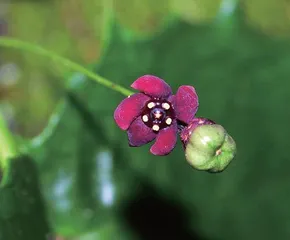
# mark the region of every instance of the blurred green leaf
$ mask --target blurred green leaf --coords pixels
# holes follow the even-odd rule
[[[161,26],[169,12],[169,0],[161,0],[157,1],[153,0],[145,0],[141,1],[137,0],[113,0],[113,8],[114,8],[117,20],[126,28],[140,34],[145,35],[155,33]]]
[[[122,223],[116,219],[117,220],[113,221],[107,223],[102,227],[96,230],[74,238],[71,240],[97,240],[95,239],[110,240],[114,239],[123,240],[135,240],[137,239],[126,227],[122,226]]]
[[[249,24],[255,28],[260,30],[265,33],[269,35],[284,36],[289,36],[290,22],[290,17],[289,13],[290,7],[289,1],[279,0],[270,0],[266,1],[260,0],[243,0],[242,2],[244,9],[245,15]]]
[[[109,17],[102,2],[98,1],[46,1],[40,4],[36,1],[25,1],[23,2],[12,2],[10,8],[10,14],[8,17],[10,35],[29,42],[39,44],[54,51],[59,54],[70,58],[78,62],[87,62],[95,61],[100,57],[103,46],[103,40]],[[62,87],[65,83],[60,81],[60,76],[65,74],[67,70],[55,63],[51,64],[41,57],[28,54],[10,53],[9,59],[16,65],[19,72],[19,77],[17,80],[15,94],[9,96],[9,100],[16,106],[16,117],[18,120],[19,129],[20,133],[28,137],[36,135],[43,128],[57,101],[62,93]]]
[[[207,22],[212,21],[216,16],[221,4],[222,0],[171,0],[171,7],[172,11],[178,15],[184,20],[190,23]]]
[[[104,125],[109,129],[112,125],[112,119],[108,118],[104,116],[100,119],[95,117],[91,112],[86,109],[86,104],[82,102],[78,96],[72,93],[68,93],[64,102],[60,105],[57,114],[51,118],[50,123],[47,129],[48,134],[52,133],[42,147],[37,149],[37,145],[41,144],[42,138],[37,138],[33,141],[36,146],[35,156],[39,161],[39,172],[40,170],[44,195],[48,206],[51,223],[56,232],[64,236],[73,236],[93,231],[97,227],[101,227],[109,221],[114,215],[122,198],[129,192],[132,191],[134,184],[131,179],[131,175],[127,174],[128,170],[123,168],[122,164],[118,163],[118,159],[124,157],[118,149],[113,150],[111,147],[116,145],[114,141],[110,142],[105,129],[98,127]],[[68,135],[71,136],[68,140]]]
[[[48,116],[53,110],[58,99],[62,92],[61,86],[64,84],[57,79],[64,73],[64,69],[60,67],[56,64],[52,64],[48,62],[40,56],[34,56],[9,51],[9,59],[18,71],[18,76],[16,84],[14,87],[14,94],[8,97],[15,107],[15,113],[19,127],[19,132],[25,136],[30,137],[36,135],[45,126]],[[40,4],[36,1],[19,1],[11,3],[10,14],[7,19],[9,23],[9,32],[11,36],[47,47],[48,49],[52,49],[60,54],[67,55],[73,58],[78,58],[75,52],[70,38],[66,32],[64,26],[60,24],[60,20],[57,16],[57,12],[53,1],[46,1]],[[51,18],[52,14],[57,17]],[[49,32],[54,34],[47,34]]]
[[[85,1],[77,0],[58,0],[54,2],[56,5],[62,21],[66,27],[68,34],[72,37],[74,44],[76,52],[81,56],[83,61],[86,63],[96,62],[100,58],[101,54],[104,49],[105,42],[104,39],[107,41],[107,35],[106,33],[111,16],[111,10],[110,1],[100,0],[91,0]]]
[[[105,77],[125,86],[129,86],[136,78],[144,74],[154,74],[166,80],[176,92],[178,85],[194,85],[199,95],[200,105],[198,115],[212,119],[223,126],[236,141],[238,152],[237,157],[226,171],[221,174],[209,174],[192,170],[185,159],[180,143],[173,153],[165,157],[156,157],[149,154],[149,146],[134,148],[128,148],[126,133],[119,130],[113,120],[113,111],[123,97],[91,82],[76,74],[73,88],[51,122],[48,132],[53,131],[44,145],[35,148],[35,155],[39,161],[44,191],[49,205],[53,212],[50,216],[56,230],[64,232],[64,228],[74,227],[70,231],[84,231],[95,227],[96,223],[117,214],[114,208],[106,209],[100,199],[100,195],[91,195],[102,185],[95,185],[92,176],[99,177],[102,172],[95,172],[96,156],[102,147],[113,153],[112,164],[117,172],[112,173],[116,180],[116,190],[123,193],[119,197],[119,201],[134,190],[130,183],[137,184],[135,174],[144,176],[161,191],[171,195],[171,199],[178,199],[187,209],[192,221],[191,227],[207,234],[209,238],[231,239],[287,239],[290,235],[289,229],[290,215],[287,211],[289,199],[288,144],[290,113],[281,104],[289,102],[289,79],[290,47],[288,43],[263,37],[250,31],[240,19],[232,29],[219,24],[214,28],[189,25],[183,22],[177,22],[171,26],[161,35],[145,42],[131,41],[123,38],[122,30],[115,26],[112,33],[112,41],[101,63],[97,66],[96,71]],[[68,189],[66,196],[72,207],[65,210],[57,209],[56,193],[52,191],[53,187],[62,176],[66,178]],[[85,215],[79,214],[86,209],[92,209],[94,221],[85,219]],[[201,216],[200,222],[196,222],[196,213]]]
[[[72,40],[67,33],[63,24],[61,24],[61,19],[56,8],[54,6],[54,1],[45,1],[40,4],[36,1],[26,1],[22,2],[13,2],[11,5],[11,13],[8,19],[10,28],[10,35],[29,42],[39,44],[60,54],[69,56],[74,59],[78,59]],[[23,55],[21,55],[27,71],[29,72],[28,66],[30,70],[37,67],[46,73],[48,70],[44,68],[47,67],[47,62],[42,58],[38,56],[31,57],[28,53]],[[64,74],[63,69],[54,63],[52,66],[53,70],[57,72],[57,75]],[[53,32],[53,34],[48,34],[49,32]],[[51,17],[53,14],[55,17]]]
[[[7,169],[4,173],[3,180],[0,185],[0,239],[3,240],[47,240],[47,238],[50,234],[50,230],[47,222],[44,204],[40,190],[38,175],[35,164],[31,158],[27,156],[20,156],[9,160]]]

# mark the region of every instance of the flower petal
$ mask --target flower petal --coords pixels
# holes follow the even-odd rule
[[[127,132],[128,135],[129,145],[133,147],[137,147],[145,144],[155,139],[156,135],[151,128],[147,127],[143,122],[141,118],[141,116],[138,117],[138,118],[133,121],[129,128]]]
[[[191,86],[185,86],[186,85],[179,87],[179,88],[175,96],[174,102],[174,106],[177,119],[184,122],[185,123],[189,124],[193,118],[194,118],[198,108],[198,97],[196,93],[195,88]]]
[[[119,127],[123,130],[127,130],[134,119],[140,115],[141,111],[144,106],[146,102],[150,100],[150,97],[142,93],[137,93],[128,97],[121,102],[116,109],[114,113],[114,117],[115,121]]]
[[[172,92],[171,87],[163,80],[162,79],[152,75],[145,75],[135,80],[131,86],[131,87],[144,93],[149,95],[150,96],[159,98],[168,97]]]
[[[176,121],[174,121],[171,126],[160,130],[157,136],[156,141],[152,146],[150,150],[151,153],[155,155],[166,155],[170,153],[174,148],[176,144],[177,138],[177,125]]]
[[[170,95],[167,100],[174,106],[175,102],[175,95]]]

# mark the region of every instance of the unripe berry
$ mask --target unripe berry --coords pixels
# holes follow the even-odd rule
[[[227,167],[234,157],[236,153],[236,146],[235,142],[232,137],[228,134],[222,126],[217,124],[213,124],[209,125],[199,125],[192,131],[185,146],[185,155],[187,160],[191,166],[198,170],[203,170],[211,172],[221,172]]]

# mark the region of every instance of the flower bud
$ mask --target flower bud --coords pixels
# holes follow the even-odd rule
[[[236,153],[236,146],[235,142],[232,137],[228,134],[222,126],[217,124],[198,125],[191,133],[185,146],[185,155],[187,160],[195,169],[199,170],[203,170],[211,172],[220,172],[224,170],[229,164],[234,157]]]

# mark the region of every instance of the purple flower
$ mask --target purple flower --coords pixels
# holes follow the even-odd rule
[[[163,80],[155,76],[150,75],[146,75],[137,79],[131,86],[133,88],[141,92],[140,93],[136,93],[123,100],[116,109],[114,113],[114,118],[117,124],[122,130],[126,130],[128,135],[129,145],[135,147],[146,144],[156,139],[155,143],[150,147],[150,152],[155,155],[167,155],[174,149],[177,139],[178,125],[188,125],[194,118],[198,108],[198,97],[193,86],[180,86],[175,96],[173,95],[170,86]]]

